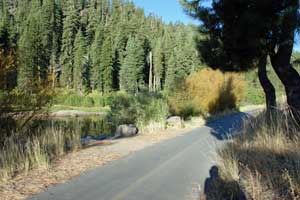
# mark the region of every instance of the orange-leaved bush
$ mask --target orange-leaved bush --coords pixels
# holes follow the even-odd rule
[[[185,118],[193,115],[200,114],[214,114],[228,110],[237,109],[238,105],[244,97],[244,92],[246,85],[246,83],[241,74],[233,73],[223,73],[218,70],[214,70],[207,68],[201,70],[192,74],[179,84],[174,94],[169,97],[169,103],[172,114],[180,115]]]

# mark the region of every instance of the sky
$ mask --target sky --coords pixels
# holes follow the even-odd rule
[[[193,23],[193,24],[197,24],[198,22],[185,14],[182,7],[179,2],[179,0],[132,0],[137,6],[143,8],[145,11],[146,15],[153,13],[157,16],[158,16],[162,17],[163,21],[168,23],[170,22],[174,22],[179,21],[186,24]]]

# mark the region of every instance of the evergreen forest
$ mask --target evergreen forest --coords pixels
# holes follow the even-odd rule
[[[44,86],[55,88],[65,88],[76,91],[80,94],[85,94],[95,91],[105,94],[120,90],[134,94],[144,91],[158,92],[164,90],[171,91],[175,83],[200,68],[200,61],[198,52],[196,51],[194,39],[196,34],[194,25],[185,25],[181,23],[169,24],[164,23],[160,17],[153,15],[145,16],[143,9],[136,7],[131,1],[115,0],[26,0],[0,0],[0,57],[1,65],[0,90],[7,90],[18,89],[23,92],[33,92],[37,87]]]

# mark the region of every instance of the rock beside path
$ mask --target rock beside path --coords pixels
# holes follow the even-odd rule
[[[181,128],[183,124],[183,119],[182,121],[181,117],[177,116],[171,116],[173,117],[169,117],[167,120],[167,125],[168,127]]]
[[[131,124],[128,125],[124,124],[125,125],[121,125],[117,127],[116,133],[114,137],[115,138],[131,137],[137,135],[139,132],[139,130],[135,125]]]

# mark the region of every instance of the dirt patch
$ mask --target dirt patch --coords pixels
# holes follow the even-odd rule
[[[5,183],[0,183],[0,200],[18,200],[25,199],[34,194],[44,191],[49,187],[59,183],[63,183],[77,176],[86,171],[99,166],[102,166],[110,162],[121,158],[146,147],[160,142],[164,140],[170,139],[188,132],[193,128],[186,128],[184,129],[168,129],[163,131],[159,131],[155,133],[142,134],[132,138],[125,138],[120,140],[96,142],[84,149],[67,155],[60,159],[55,161],[52,165],[44,168],[34,169],[27,174],[21,174],[17,176]]]

